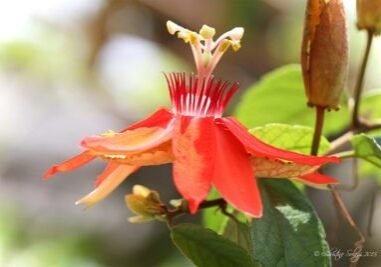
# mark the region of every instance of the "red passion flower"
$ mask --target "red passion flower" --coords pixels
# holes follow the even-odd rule
[[[160,108],[146,119],[139,121],[118,133],[110,131],[102,135],[86,137],[81,142],[84,151],[70,159],[52,167],[43,175],[46,179],[58,172],[71,171],[97,158],[107,161],[107,166],[96,182],[96,188],[89,194],[78,201],[89,206],[103,199],[131,174],[143,166],[172,163],[174,183],[182,197],[188,201],[191,213],[195,213],[199,205],[207,196],[213,185],[224,199],[234,207],[252,217],[261,217],[263,208],[256,178],[262,177],[271,178],[293,178],[308,184],[320,186],[337,182],[336,180],[317,172],[318,168],[327,163],[336,163],[340,160],[335,157],[321,157],[305,155],[277,148],[263,142],[249,133],[247,129],[232,117],[222,117],[224,110],[232,96],[238,89],[238,84],[216,79],[212,74],[221,57],[230,46],[236,51],[240,48],[240,41],[244,33],[243,28],[235,28],[222,35],[214,42],[215,29],[204,25],[198,34],[169,21],[167,25],[168,31],[191,45],[197,68],[197,74],[175,73],[166,74],[172,108]]]

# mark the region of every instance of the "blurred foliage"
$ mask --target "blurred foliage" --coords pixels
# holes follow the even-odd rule
[[[71,267],[75,266],[88,267],[104,267],[106,266],[96,261],[96,250],[94,250],[94,238],[85,235],[79,236],[67,234],[56,237],[46,237],[37,239],[28,232],[28,228],[25,227],[22,220],[16,220],[21,217],[15,213],[14,209],[0,207],[0,266],[15,267],[49,267],[53,266],[58,267]]]
[[[264,125],[270,123],[275,123],[296,124],[306,126],[313,127],[315,117],[313,108],[307,108],[300,65],[288,65],[272,71],[267,74],[258,82],[251,86],[241,99],[241,101],[238,105],[235,114],[247,127],[251,128]],[[347,108],[343,105],[342,109],[337,112],[333,111],[327,114],[325,126],[325,135],[333,134],[344,128],[348,121],[348,113]]]
[[[58,30],[45,25],[41,25],[34,30],[29,38],[9,41],[4,43],[0,43],[0,67],[20,71],[26,72],[25,74],[29,75],[35,79],[39,80],[56,82],[65,80],[66,82],[76,80],[83,77],[86,72],[86,68],[80,45],[72,40],[70,34]]]
[[[381,121],[381,89],[374,89],[370,91],[369,91],[363,96],[361,106],[361,110],[360,111],[362,116],[363,116],[368,120],[373,123],[377,123],[377,122]]]

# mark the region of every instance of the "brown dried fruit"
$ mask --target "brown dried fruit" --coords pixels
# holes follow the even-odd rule
[[[308,0],[306,12],[304,33],[302,45],[301,61],[306,94],[308,98],[308,105],[313,106],[317,106],[329,109],[338,109],[341,94],[345,85],[348,65],[348,47],[346,19],[342,0]]]
[[[381,32],[381,1],[379,0],[357,0],[357,25],[359,29],[364,29],[370,31],[375,34],[380,34]]]

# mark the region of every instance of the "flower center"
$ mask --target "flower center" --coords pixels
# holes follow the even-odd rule
[[[232,84],[226,81],[218,80],[210,76],[207,78],[201,78],[197,75],[192,74],[188,75],[184,73],[170,73],[165,75],[169,88],[173,112],[176,114],[181,114],[187,116],[210,117],[208,116],[217,117],[221,117],[229,101],[233,95],[238,90],[239,86],[237,82]]]
[[[184,40],[185,43],[189,43],[191,47],[194,58],[199,79],[204,80],[202,79],[208,80],[212,74],[214,70],[224,53],[231,47],[234,51],[238,51],[241,46],[240,41],[243,36],[245,30],[241,27],[237,27],[223,34],[214,42],[213,38],[215,34],[215,29],[206,25],[203,25],[199,32],[199,33],[189,30],[168,20],[167,25],[168,32],[173,35],[177,33],[177,37]]]

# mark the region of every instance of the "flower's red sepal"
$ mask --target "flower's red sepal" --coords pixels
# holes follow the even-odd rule
[[[200,203],[206,198],[210,188],[213,171],[214,162],[213,157],[215,153],[214,148],[214,124],[212,118],[201,118],[185,116],[178,116],[176,119],[175,133],[173,137],[173,151],[175,158],[173,165],[173,173],[175,185],[180,193],[188,202],[191,213],[195,213]]]
[[[249,156],[242,144],[224,127],[221,125],[217,125],[216,130],[216,135],[215,156],[213,164],[215,165],[213,179],[213,183],[218,191],[222,196],[225,199],[236,208],[252,217],[262,217],[262,204],[260,194],[259,192]]]
[[[87,163],[95,159],[95,156],[91,155],[89,151],[85,151],[59,164],[55,165],[54,165],[49,169],[46,171],[43,177],[44,179],[48,179],[52,176],[54,175],[58,172],[66,172],[78,168]]]
[[[314,186],[324,186],[328,184],[336,184],[339,182],[334,178],[317,172],[313,172],[296,178],[298,180],[299,180],[304,183]]]
[[[232,117],[217,119],[222,122],[234,135],[245,147],[248,152],[253,155],[259,157],[266,157],[274,159],[280,159],[290,161],[297,163],[308,165],[318,165],[318,166],[329,163],[339,163],[340,159],[336,157],[330,156],[313,156],[305,155],[274,147],[261,141],[254,136],[250,134],[246,128]]]

